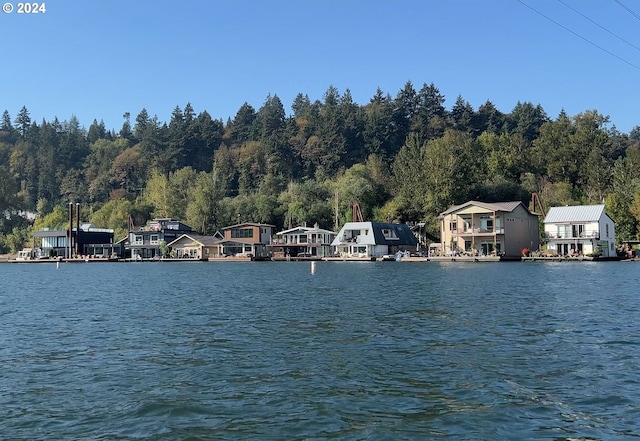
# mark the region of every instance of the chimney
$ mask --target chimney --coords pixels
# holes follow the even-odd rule
[[[69,202],[68,209],[68,215],[69,225],[67,238],[68,240],[67,249],[68,247],[68,254],[67,258],[71,258],[72,257],[72,253],[73,227],[73,206],[72,202]],[[66,250],[64,254],[67,254]]]
[[[80,204],[76,202],[76,234],[75,249],[75,253],[76,255],[80,255],[79,243],[80,241]]]

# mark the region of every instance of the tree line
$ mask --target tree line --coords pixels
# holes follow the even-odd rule
[[[278,95],[268,95],[259,110],[244,102],[231,120],[214,119],[206,110],[197,114],[190,104],[175,107],[167,124],[143,109],[133,118],[125,112],[120,130],[107,130],[103,122],[95,120],[86,130],[74,115],[67,121],[32,121],[28,109],[24,106],[13,119],[6,109],[0,122],[0,211],[0,252],[14,251],[28,242],[32,229],[66,226],[66,204],[80,202],[84,218],[101,227],[115,229],[118,239],[125,236],[130,215],[138,225],[153,217],[177,217],[206,235],[222,227],[245,221],[269,223],[281,227],[317,223],[326,228],[336,228],[350,219],[352,203],[358,203],[366,220],[426,222],[428,233],[439,237],[437,215],[451,206],[471,199],[484,201],[529,200],[533,191],[539,194],[545,206],[606,203],[607,211],[616,223],[619,240],[636,239],[640,220],[640,126],[621,134],[607,117],[592,109],[570,117],[563,111],[551,119],[540,105],[519,101],[509,113],[500,112],[489,100],[475,109],[459,95],[449,110],[444,97],[432,82],[417,89],[409,80],[394,97],[378,89],[366,105],[355,104],[348,89],[342,93],[331,85],[319,101],[300,93],[294,98],[288,115]],[[24,213],[36,213],[37,219],[32,223]]]

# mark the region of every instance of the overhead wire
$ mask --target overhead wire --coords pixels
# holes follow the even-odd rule
[[[617,3],[633,16],[639,20],[640,20],[640,15],[625,5],[619,0],[613,0]]]
[[[637,46],[621,37],[603,26],[598,23],[579,11],[574,8],[562,0],[557,0],[557,1],[573,11],[592,23],[610,34],[620,40],[639,51],[640,51],[640,47]]]
[[[636,69],[640,70],[640,66],[636,65],[608,50],[588,39],[570,29],[539,11],[526,3],[522,0],[516,0],[520,3],[534,12],[574,35],[595,47],[606,53]]]

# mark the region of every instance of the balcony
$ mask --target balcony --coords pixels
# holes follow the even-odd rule
[[[498,234],[504,234],[504,228],[470,228],[466,229],[458,229],[451,232],[455,236],[492,236]]]
[[[599,240],[599,232],[595,231],[589,231],[591,232],[574,233],[570,232],[560,233],[553,233],[545,232],[545,238],[551,240],[571,240],[588,239],[592,239]]]

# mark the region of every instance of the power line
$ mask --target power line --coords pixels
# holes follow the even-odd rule
[[[640,20],[640,15],[625,5],[619,0],[615,0],[616,2],[617,3],[633,16],[638,19]]]
[[[599,24],[571,6],[566,3],[562,0],[556,0],[565,6],[581,16],[602,29],[610,34],[620,40],[639,51],[640,51],[640,47],[636,46],[632,43],[619,36],[613,32]]]
[[[517,0],[518,2],[560,27],[581,39],[597,48],[636,69],[640,70],[640,67],[626,60],[604,48],[584,37],[573,31],[565,26],[554,20],[532,7],[521,0]]]

